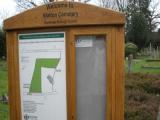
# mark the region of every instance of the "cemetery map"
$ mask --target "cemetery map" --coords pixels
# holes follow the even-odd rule
[[[43,119],[52,120],[58,120],[62,119],[65,120],[67,119],[66,110],[66,65],[65,42],[65,33],[63,32],[47,32],[45,33],[37,33],[19,34],[19,63],[20,79],[21,101],[22,117],[23,115],[22,120],[45,120]],[[61,113],[61,115],[58,114]]]

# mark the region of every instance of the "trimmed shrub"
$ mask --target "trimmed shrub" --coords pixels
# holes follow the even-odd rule
[[[137,53],[138,49],[138,48],[135,44],[128,42],[130,43],[126,43],[125,46],[125,56],[129,56],[127,55],[131,54],[135,55]]]

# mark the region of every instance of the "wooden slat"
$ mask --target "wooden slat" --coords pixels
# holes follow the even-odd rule
[[[71,107],[70,105],[70,111],[71,111],[69,120],[76,120],[76,99],[75,101],[76,97],[75,99],[76,90],[75,83],[76,85],[75,81],[76,77],[75,76],[76,72],[75,74],[75,64],[76,66],[75,59],[75,51],[74,42],[75,44],[74,39],[74,35],[73,37],[72,32],[70,32],[70,38],[68,42],[69,42],[69,61],[70,59],[69,64],[70,74],[69,72],[70,80],[70,99],[71,105],[70,103]]]
[[[116,45],[115,43],[116,47],[116,75],[115,73],[116,77],[116,113],[115,111],[116,120],[124,120],[124,78],[125,80],[124,73],[124,29],[123,27],[119,27],[119,29],[117,26],[116,31]]]
[[[65,30],[66,40],[65,38],[66,46],[66,88],[67,102],[67,119],[69,120],[71,115],[70,108],[71,104],[70,99],[71,90],[70,89],[70,76],[69,61],[70,61],[69,56],[69,41],[68,43],[69,37],[69,31],[67,30]]]
[[[17,49],[18,51],[17,40],[17,36],[16,32],[7,32],[7,55],[8,67],[8,71],[9,93],[9,100],[10,116],[10,120],[20,120],[21,116],[20,97],[19,80],[19,74],[18,76],[19,71],[18,64],[18,53]]]
[[[114,27],[111,28],[112,33],[111,46],[111,53],[110,51],[111,57],[111,67],[112,65],[111,72],[111,80],[110,78],[111,81],[110,82],[112,86],[111,85],[112,89],[111,87],[112,91],[111,89],[112,93],[112,120],[116,120],[115,111],[116,113],[116,99],[115,101],[116,93],[116,89],[115,82],[116,84],[115,73],[116,75],[115,70],[115,66],[116,62],[115,64],[116,58],[115,50],[116,50],[115,46],[116,48],[115,43],[115,37],[116,39]]]
[[[106,88],[107,92],[106,90],[107,95],[106,104],[107,102],[106,107],[107,105],[106,109],[107,107],[106,116],[107,114],[106,120],[112,120],[113,116],[113,107],[112,109],[113,105],[113,101],[114,103],[113,99],[114,95],[113,97],[113,90],[111,89],[113,89],[112,85],[113,87],[112,77],[113,79],[112,70],[113,70],[112,67],[113,62],[112,61],[112,52],[111,54],[112,50],[112,40],[114,37],[112,35],[112,31],[109,30],[113,28],[109,27],[107,30],[106,37],[106,51],[107,53],[106,58],[107,56],[106,61],[107,59],[106,63],[107,61],[106,68],[107,83],[106,87],[107,86]]]

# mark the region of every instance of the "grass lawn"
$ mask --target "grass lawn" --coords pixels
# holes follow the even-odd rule
[[[146,59],[134,59],[133,62],[132,72],[135,73],[145,73],[156,74],[160,74],[160,62],[156,61],[157,62],[147,62]],[[127,67],[128,61],[126,61],[126,70],[127,72]],[[152,68],[149,68],[150,67]]]
[[[6,61],[4,61],[0,60],[0,96],[4,95],[2,94],[7,94],[8,93],[8,89],[7,84],[8,86],[7,77],[7,72]],[[8,109],[8,105],[6,104],[2,104],[0,101],[0,120],[9,120],[8,115],[9,114]]]

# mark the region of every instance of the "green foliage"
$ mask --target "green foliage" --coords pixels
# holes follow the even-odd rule
[[[154,24],[153,19],[155,18],[151,18],[151,13],[153,13],[154,12],[150,10],[150,6],[151,2],[150,0],[129,0],[129,2],[127,8],[126,15],[127,19],[126,30],[126,41],[128,42],[132,42],[137,45],[139,50],[144,47],[148,45],[149,43],[149,38],[148,33],[155,29],[156,26],[152,25]]]
[[[0,30],[0,59],[2,56],[6,56],[6,43],[5,34],[3,30]]]
[[[148,42],[148,35],[147,37],[148,33],[148,26],[147,21],[144,15],[140,13],[134,13],[131,18],[131,23],[129,27],[130,27],[127,34],[127,40],[131,42],[132,42],[137,45],[139,50],[144,47],[145,47],[145,46]]]
[[[131,54],[135,55],[138,49],[138,48],[135,44],[128,42],[130,43],[126,43],[125,46],[125,56],[129,56],[127,55]]]

